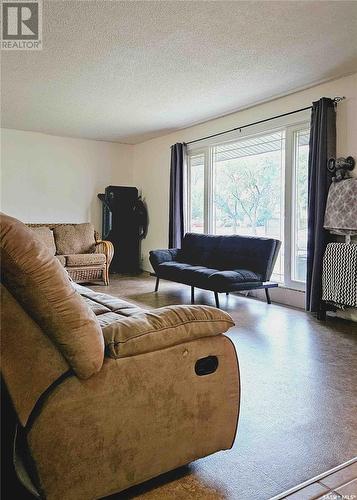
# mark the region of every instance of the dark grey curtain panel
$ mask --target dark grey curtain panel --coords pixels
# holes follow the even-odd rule
[[[308,191],[308,230],[307,255],[306,310],[318,313],[321,307],[322,281],[322,265],[323,257],[329,238],[329,234],[323,227],[327,196],[331,181],[327,169],[327,162],[330,157],[335,157],[336,151],[336,114],[334,101],[325,97],[313,103],[311,117],[311,124],[309,152]]]
[[[171,147],[171,159],[170,182],[169,209],[169,248],[180,248],[184,234],[184,174],[185,164],[186,146],[182,143],[177,143]]]

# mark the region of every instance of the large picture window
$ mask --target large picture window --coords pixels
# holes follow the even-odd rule
[[[304,288],[306,269],[307,215],[307,172],[309,133],[308,124],[304,124],[282,127],[222,143],[189,149],[188,156],[188,215],[187,219],[188,230],[194,232],[224,235],[237,234],[276,238],[282,241],[282,248],[275,266],[272,279],[291,287]]]

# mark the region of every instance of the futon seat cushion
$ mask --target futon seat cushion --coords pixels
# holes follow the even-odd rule
[[[195,266],[188,264],[173,261],[160,264],[158,268],[159,275],[163,278],[179,282],[188,283],[194,286],[217,290],[224,290],[236,284],[245,283],[262,283],[262,277],[260,274],[244,269],[220,271],[216,269],[209,268],[201,266]]]
[[[183,282],[203,283],[206,282],[211,274],[216,272],[218,269],[212,269],[201,266],[195,266],[188,264],[177,262],[171,261],[173,262],[166,262],[159,265],[159,272],[162,277],[176,281]]]
[[[177,281],[184,281],[183,272],[193,266],[189,265],[191,264],[182,263],[174,261],[166,262],[159,265],[157,269],[160,277],[170,280]]]
[[[106,255],[99,253],[90,253],[88,254],[75,254],[66,256],[67,266],[70,267],[86,266],[99,265],[104,265],[106,261]]]
[[[223,289],[231,286],[235,284],[244,283],[261,283],[262,279],[261,275],[249,270],[242,269],[238,269],[233,271],[218,271],[214,273],[209,276],[209,281],[214,288],[215,289]]]

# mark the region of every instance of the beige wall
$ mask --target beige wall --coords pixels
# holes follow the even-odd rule
[[[26,222],[83,222],[90,221],[101,231],[101,203],[96,196],[109,184],[133,185],[132,146],[114,143],[61,137],[32,132],[1,129],[1,210]]]
[[[238,126],[311,105],[312,101],[317,100],[321,97],[345,96],[346,100],[338,105],[337,122],[337,153],[342,156],[351,155],[357,159],[357,74],[316,86],[233,114],[198,125],[136,145],[134,149],[134,183],[141,191],[148,206],[150,222],[147,238],[143,242],[142,248],[144,269],[149,270],[148,253],[150,249],[167,247],[168,237],[168,200],[170,156],[170,146],[177,142],[185,142]],[[357,167],[354,174],[357,175]]]

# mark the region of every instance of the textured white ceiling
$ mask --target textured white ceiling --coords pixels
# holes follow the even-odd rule
[[[132,143],[136,143],[161,134],[237,110],[260,101],[318,82],[357,71],[357,1],[125,1],[61,1],[46,0],[43,11],[43,51],[2,52],[2,126],[68,136]]]

